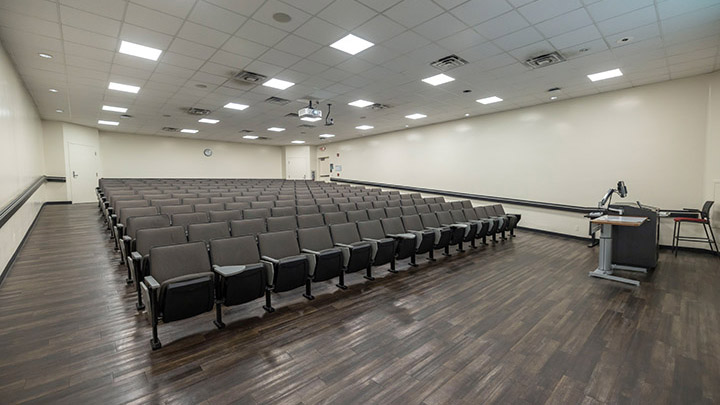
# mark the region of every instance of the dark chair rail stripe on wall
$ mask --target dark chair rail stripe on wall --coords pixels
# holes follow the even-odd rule
[[[65,177],[51,176],[39,176],[33,183],[15,198],[8,203],[8,204],[0,209],[0,228],[9,221],[12,216],[23,206],[26,201],[30,199],[37,189],[45,182],[64,182],[66,181]]]
[[[561,211],[579,213],[587,213],[598,210],[597,208],[542,202],[501,197],[475,194],[452,191],[433,189],[410,186],[347,179],[331,178],[331,181],[353,184],[386,188],[440,195],[458,198],[487,201],[539,208]]]

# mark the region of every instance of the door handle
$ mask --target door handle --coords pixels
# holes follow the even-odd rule
[[[73,172],[73,178],[77,178],[78,176],[78,175],[74,170]]]

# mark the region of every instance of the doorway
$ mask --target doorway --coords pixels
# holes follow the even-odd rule
[[[71,199],[73,203],[77,203],[92,202],[96,201],[95,190],[98,183],[98,166],[97,151],[95,147],[81,144],[68,143],[68,155],[70,174],[70,187]]]
[[[286,169],[287,179],[298,180],[302,180],[307,179],[307,175],[309,167],[308,160],[306,157],[302,157],[300,156],[296,157],[287,157],[287,164]]]

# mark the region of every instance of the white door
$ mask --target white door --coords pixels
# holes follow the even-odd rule
[[[308,159],[304,157],[288,157],[286,169],[287,179],[300,180],[307,179],[308,168],[309,164]]]
[[[319,177],[322,178],[326,178],[330,177],[330,161],[328,157],[323,157],[318,159],[318,163]]]
[[[97,152],[95,147],[78,144],[68,143],[69,165],[70,171],[71,198],[73,203],[96,202],[95,189],[98,183],[98,165]]]

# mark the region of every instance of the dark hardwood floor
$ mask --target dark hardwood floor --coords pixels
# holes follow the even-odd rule
[[[153,353],[149,343],[151,330],[144,317],[136,313],[132,288],[124,284],[125,272],[118,261],[95,205],[47,206],[0,291],[0,403],[70,403],[75,404],[168,403],[407,404],[669,403],[688,404],[720,402],[720,260],[708,255],[680,252],[677,258],[663,251],[658,269],[642,279],[639,289],[588,277],[587,272],[595,268],[598,250],[586,248],[584,242],[520,231],[516,239],[439,260],[395,275],[379,268],[376,282],[366,282],[358,272],[348,277],[349,290],[340,292],[329,282],[314,286],[315,301],[307,302],[298,289],[275,297],[276,313],[265,314],[259,301],[225,310],[226,329],[218,330],[212,325],[213,313],[159,327],[163,348]]]

